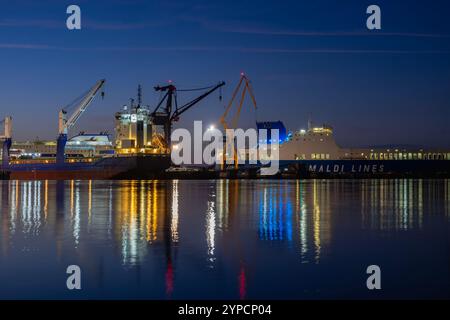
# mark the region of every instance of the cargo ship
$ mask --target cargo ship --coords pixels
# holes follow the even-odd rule
[[[42,180],[97,179],[150,179],[162,175],[171,165],[170,153],[168,148],[161,143],[157,134],[153,134],[150,113],[146,107],[138,105],[133,105],[116,114],[116,146],[110,148],[103,146],[99,153],[92,152],[83,154],[83,150],[76,150],[77,146],[84,142],[83,138],[88,136],[91,143],[95,139],[94,135],[78,135],[71,139],[67,138],[68,130],[74,126],[103,85],[106,80],[100,80],[89,91],[86,95],[74,102],[75,106],[67,106],[59,112],[59,135],[56,143],[44,144],[44,150],[49,153],[32,152],[28,150],[25,157],[21,155],[12,156],[11,149],[12,143],[12,118],[7,116],[4,120],[4,134],[0,136],[2,144],[1,157],[0,178],[7,179]],[[67,116],[67,110],[73,107],[75,110],[71,116]],[[71,145],[72,153],[66,151],[66,145]]]
[[[8,166],[1,166],[2,177],[5,179],[20,180],[62,180],[111,179],[150,179],[159,177],[166,169],[170,167],[170,155],[164,155],[160,154],[156,155],[146,154],[148,155],[118,155],[106,157],[77,159],[68,159],[62,164],[57,164],[53,159],[23,160],[12,161]]]
[[[450,149],[435,149],[395,147],[373,148],[342,148],[335,141],[333,128],[329,125],[313,126],[310,122],[307,129],[287,134],[281,121],[268,126],[277,127],[280,131],[280,137],[279,156],[281,173],[292,174],[302,177],[424,177],[450,177]]]
[[[224,82],[208,87],[180,90],[184,91],[206,91],[184,105],[179,105],[177,99],[177,89],[170,81],[169,85],[154,87],[155,91],[164,93],[162,98],[154,110],[142,103],[142,87],[138,85],[137,100],[131,99],[129,105],[123,105],[121,111],[115,113],[115,142],[110,144],[108,134],[80,134],[68,139],[68,132],[77,122],[104,85],[104,79],[97,82],[88,92],[60,110],[59,115],[59,135],[56,141],[13,143],[12,138],[12,117],[6,117],[4,121],[4,134],[0,136],[0,141],[3,145],[1,151],[0,178],[8,179],[42,180],[46,179],[59,180],[86,179],[143,179],[164,178],[168,177],[166,170],[171,167],[171,131],[173,123],[179,120],[180,116],[211,94],[224,86]],[[101,92],[102,98],[105,92]]]

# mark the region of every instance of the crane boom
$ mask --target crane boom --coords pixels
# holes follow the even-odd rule
[[[224,128],[225,132],[229,129],[234,129],[237,127],[241,112],[245,99],[246,94],[249,94],[255,110],[257,109],[257,105],[255,97],[250,81],[247,76],[243,73],[241,73],[240,81],[234,91],[231,99],[226,108],[224,113],[219,120]],[[227,117],[234,104],[234,103],[238,96],[239,92],[241,92],[240,100],[237,104],[237,110],[234,116],[229,123],[227,120]],[[234,142],[232,148],[233,148],[232,153],[234,160],[235,169],[238,169],[238,151]],[[222,170],[226,167],[225,166],[227,152],[226,150],[227,146],[225,144],[224,149],[224,155],[221,166]],[[231,139],[232,137],[226,137]]]
[[[171,117],[171,121],[174,121],[179,118],[180,115],[187,111],[202,100],[215,91],[225,85],[225,82],[220,82],[215,86],[208,91],[193,100],[178,108],[174,112]]]
[[[166,86],[158,86],[154,88],[157,91],[165,93],[152,114],[154,124],[164,126],[164,137],[170,150],[171,144],[170,138],[171,140],[172,123],[178,121],[180,116],[194,106],[218,89],[225,85],[225,82],[221,82],[216,85],[211,87],[185,90],[179,90],[182,91],[196,91],[209,89],[209,90],[196,98],[180,107],[178,107],[177,94],[177,89],[174,85],[170,84]],[[163,107],[164,100],[166,103],[165,108]],[[158,112],[160,109],[164,109],[162,111]],[[173,106],[175,103],[175,109]]]
[[[73,127],[77,122],[81,116],[83,114],[105,82],[105,78],[97,82],[89,91],[83,98],[73,114],[67,120],[67,111],[63,109],[60,111],[59,122],[59,134],[67,134],[69,129]]]
[[[63,109],[59,112],[59,135],[57,140],[56,163],[59,165],[63,165],[65,161],[65,147],[67,142],[67,138],[68,130],[75,125],[78,120],[87,108],[102,86],[103,86],[105,82],[104,78],[95,84],[88,92],[85,96],[82,97],[81,102],[77,106],[74,113],[70,117],[67,121],[67,111]]]

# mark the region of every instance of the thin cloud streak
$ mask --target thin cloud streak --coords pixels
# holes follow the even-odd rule
[[[296,53],[300,54],[304,53],[331,54],[335,53],[338,54],[346,54],[344,53],[353,54],[449,54],[450,50],[447,51],[443,50],[399,50],[381,49],[377,50],[367,49],[332,49],[334,48],[326,49],[288,49],[266,48],[242,48],[239,50],[243,52],[262,53],[290,53],[294,54]]]
[[[263,35],[284,36],[300,36],[315,37],[313,36],[322,37],[378,37],[382,36],[393,37],[408,37],[431,38],[450,38],[450,35],[440,34],[414,33],[392,32],[384,32],[380,31],[370,32],[319,32],[275,30],[257,29],[223,28],[219,28],[223,32],[235,33],[248,34]]]
[[[121,31],[142,29],[159,27],[163,27],[169,25],[169,21],[158,21],[148,22],[126,23],[128,22],[121,23],[113,22],[115,23],[101,22],[87,21],[82,24],[88,29],[102,30],[115,31]]]
[[[82,24],[82,28],[89,29],[110,31],[133,30],[158,27],[167,26],[169,22],[165,21],[141,22],[134,23],[122,22],[97,22],[89,20],[83,20]],[[55,29],[64,28],[66,27],[66,20],[0,20],[0,27],[21,28],[27,28],[31,27],[36,28]]]
[[[226,33],[232,33],[275,36],[318,37],[380,37],[384,36],[389,37],[406,37],[429,38],[450,38],[450,35],[444,34],[415,33],[401,32],[385,32],[381,31],[371,32],[364,32],[360,31],[356,32],[344,32],[346,31],[332,32],[304,31],[298,30],[283,30],[260,28],[233,27],[223,23],[212,22],[196,18],[181,16],[180,20],[195,22],[199,23],[204,27],[208,29]],[[87,29],[111,31],[121,31],[142,29],[167,26],[170,23],[166,20],[147,22],[99,22],[89,20],[85,20],[82,25]],[[0,27],[10,27],[14,28],[31,27],[35,27],[53,29],[65,27],[65,20],[10,20],[0,20]]]
[[[159,47],[150,47],[146,46],[138,47],[122,47],[118,46],[106,47],[66,47],[54,46],[43,44],[23,44],[0,43],[0,48],[7,49],[47,50],[78,51],[117,51],[130,52],[134,51],[141,52],[184,52],[188,51],[203,52],[229,52],[252,53],[294,54],[380,54],[450,54],[450,50],[401,50],[379,49],[375,50],[369,49],[350,49],[320,48],[293,49],[285,48],[266,48],[244,47],[222,47],[200,46]]]
[[[61,21],[51,20],[14,20],[10,19],[8,20],[0,20],[0,27],[7,27],[16,28],[27,27],[25,28],[32,27],[53,28],[60,28],[65,26],[65,20]]]
[[[417,33],[419,32],[395,32],[373,31],[315,31],[293,30],[286,30],[270,28],[242,26],[239,22],[232,23],[224,21],[211,21],[206,19],[184,15],[179,19],[189,22],[193,22],[202,26],[203,28],[215,31],[226,33],[251,34],[256,35],[277,36],[308,37],[384,37],[405,37],[428,38],[450,38],[450,34]]]
[[[52,49],[57,50],[60,48],[56,47],[52,47],[47,45],[33,44],[18,44],[4,43],[0,43],[0,48],[5,49],[18,49],[37,50],[50,50]]]
[[[390,50],[382,49],[378,50],[356,49],[319,49],[314,48],[308,49],[296,49],[274,48],[262,48],[240,47],[198,47],[192,46],[194,47],[103,47],[93,48],[94,50],[115,51],[146,51],[151,52],[166,51],[170,52],[183,51],[214,52],[229,52],[252,53],[262,53],[285,54],[361,54],[450,54],[450,50],[446,51],[442,50]]]

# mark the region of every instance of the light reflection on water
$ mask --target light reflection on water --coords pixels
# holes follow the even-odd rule
[[[2,205],[0,219],[1,232],[0,283],[9,281],[9,292],[0,287],[0,297],[32,297],[71,298],[58,284],[59,279],[64,279],[64,267],[70,263],[79,264],[91,280],[81,297],[162,298],[341,298],[341,288],[322,273],[324,269],[343,268],[344,262],[364,269],[362,264],[374,258],[384,262],[408,251],[413,262],[428,261],[432,269],[423,271],[423,279],[428,279],[428,273],[443,269],[443,284],[430,285],[431,296],[448,297],[450,272],[448,266],[449,256],[450,180],[396,180],[358,180],[236,181],[232,180],[200,181],[4,181],[0,184]],[[15,268],[31,273],[38,264],[48,287],[48,295],[33,295],[33,284],[15,287],[16,276],[10,273]],[[420,285],[415,292],[399,278],[394,290],[386,295],[396,297],[421,296]],[[359,276],[342,273],[356,291],[344,293],[351,298],[367,295],[355,280]],[[379,253],[380,245],[392,248]],[[427,245],[435,252],[427,256]],[[111,279],[121,284],[107,285]],[[62,270],[60,278],[54,274]]]

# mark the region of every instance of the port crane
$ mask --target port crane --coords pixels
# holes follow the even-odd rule
[[[59,113],[59,135],[57,141],[57,147],[56,160],[57,164],[63,164],[65,160],[65,147],[67,142],[68,132],[77,122],[95,97],[99,91],[104,85],[106,80],[102,79],[97,82],[87,93],[78,98],[71,104],[61,109]],[[75,111],[68,117],[67,115],[68,109],[75,107]],[[104,97],[104,92],[101,93],[102,97]]]
[[[236,129],[238,124],[239,119],[245,99],[247,92],[250,97],[253,104],[255,110],[257,110],[257,105],[254,93],[252,88],[251,83],[247,76],[243,73],[241,73],[240,80],[237,86],[234,91],[231,99],[226,108],[224,113],[220,119],[220,123],[221,123],[224,129],[226,135],[227,129]],[[238,159],[238,150],[233,140],[233,148],[234,168],[237,169],[239,164]],[[222,160],[221,169],[224,170],[227,157],[227,144],[225,141]],[[231,121],[227,121],[227,118],[236,100],[237,104],[237,110]],[[240,99],[238,102],[237,99],[238,93],[240,93]],[[230,138],[232,141],[232,137],[225,136],[226,138]]]
[[[4,125],[4,134],[0,135],[0,139],[3,143],[2,148],[2,166],[4,167],[8,166],[9,162],[9,153],[12,142],[12,117],[10,116],[6,116],[0,123]]]
[[[165,93],[164,95],[154,110],[151,115],[152,116],[153,124],[164,126],[164,138],[170,150],[171,150],[171,139],[172,123],[179,121],[180,116],[212,93],[225,85],[225,82],[221,82],[216,85],[210,87],[191,89],[187,89],[181,90],[176,88],[172,83],[165,86],[158,86],[154,87],[155,91]],[[181,106],[178,106],[177,96],[177,92],[200,91],[203,90],[209,90],[191,101]],[[162,106],[165,101],[165,107]]]

